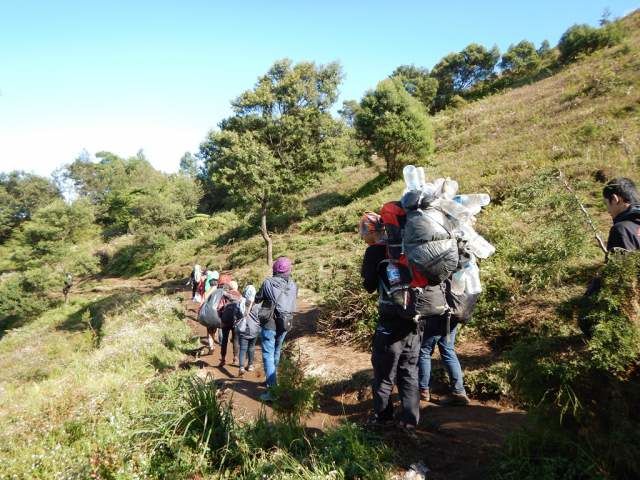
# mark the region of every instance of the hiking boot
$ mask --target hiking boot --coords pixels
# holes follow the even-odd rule
[[[238,374],[239,376],[243,376],[245,374],[246,370],[242,367],[240,367]]]
[[[246,370],[249,372],[253,372],[255,369],[256,368],[252,365],[249,365]]]
[[[430,393],[429,389],[420,389],[420,400],[425,402],[429,402],[430,400]]]
[[[259,396],[260,401],[268,403],[273,401],[274,399],[268,390]]]
[[[374,413],[367,419],[366,424],[366,425],[376,427],[384,427],[389,426],[393,424],[393,419],[391,418],[387,418],[381,417],[378,415]]]
[[[469,405],[470,401],[465,393],[452,393],[447,397],[441,400],[440,403],[441,405],[452,406],[465,406]]]

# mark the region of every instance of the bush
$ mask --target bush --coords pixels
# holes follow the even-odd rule
[[[317,382],[314,378],[305,376],[301,363],[300,352],[296,352],[292,355],[284,355],[281,359],[278,369],[278,383],[270,389],[274,399],[272,407],[277,418],[289,424],[295,425],[300,423],[302,419],[310,415],[317,407]]]
[[[560,60],[565,63],[575,60],[580,54],[588,54],[605,47],[612,46],[621,42],[623,35],[622,29],[615,23],[611,23],[599,28],[592,27],[585,24],[575,25],[569,28],[561,37],[558,46],[560,53]]]
[[[539,420],[534,428],[534,436],[543,434],[545,430],[553,430],[558,444],[589,459],[593,468],[579,473],[562,460],[562,448],[552,454],[544,444],[526,443],[527,458],[544,458],[547,465],[553,464],[565,472],[561,478],[638,478],[640,474],[640,416],[636,413],[640,399],[640,317],[638,277],[640,273],[640,252],[624,255],[612,255],[601,276],[602,288],[585,306],[586,315],[582,326],[590,336],[577,335],[530,338],[518,343],[508,355],[511,365],[509,373],[510,382],[519,399],[530,408],[531,417]],[[506,463],[519,461],[510,456]]]
[[[369,346],[378,320],[377,295],[367,293],[363,288],[359,270],[361,259],[359,258],[346,268],[345,277],[335,279],[330,289],[328,289],[325,298],[325,307],[319,320],[318,325],[326,335],[342,344],[354,344],[364,347]]]

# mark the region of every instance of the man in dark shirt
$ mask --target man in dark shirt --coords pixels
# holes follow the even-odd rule
[[[417,425],[419,418],[418,361],[421,338],[421,333],[415,323],[391,314],[383,308],[379,308],[379,321],[374,335],[371,360],[374,372],[373,389],[374,414],[372,422],[383,425],[393,420],[393,406],[391,395],[394,385],[397,384],[402,410],[400,416],[400,425],[412,431]],[[365,252],[361,269],[364,288],[371,293],[379,289],[382,282],[389,283],[387,271],[387,249],[383,241],[384,235],[379,217],[370,211],[363,216],[360,226],[361,236],[369,245]],[[385,294],[381,293],[380,302]]]
[[[610,230],[607,245],[607,249],[610,253],[615,249],[622,249],[630,251],[640,249],[640,196],[636,187],[633,181],[627,178],[622,177],[614,179],[607,183],[603,190],[603,195],[608,212],[613,220],[613,225]]]

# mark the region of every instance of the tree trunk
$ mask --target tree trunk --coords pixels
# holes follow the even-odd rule
[[[268,203],[266,199],[263,199],[261,206],[261,233],[263,238],[265,242],[267,253],[267,263],[270,267],[273,262],[272,244],[272,240],[268,232],[266,219]]]

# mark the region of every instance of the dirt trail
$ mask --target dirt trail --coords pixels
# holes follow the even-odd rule
[[[444,392],[434,388],[435,401],[421,404],[421,420],[415,436],[410,437],[392,427],[380,432],[386,443],[399,453],[398,470],[406,469],[411,463],[421,462],[430,469],[429,480],[441,480],[481,479],[486,477],[486,469],[503,444],[506,435],[521,425],[524,419],[524,412],[498,403],[473,400],[469,407],[448,407],[437,405],[438,394]],[[308,428],[324,429],[343,420],[364,422],[372,409],[370,385],[372,371],[369,353],[356,350],[348,346],[330,343],[315,329],[319,309],[304,299],[299,302],[299,311],[294,320],[294,329],[288,334],[286,345],[300,352],[306,373],[320,378],[319,411],[306,421]],[[232,348],[229,344],[226,366],[220,367],[220,350],[217,344],[214,353],[201,356],[191,355],[179,366],[195,370],[199,376],[212,376],[232,399],[235,416],[240,420],[255,418],[263,407],[270,416],[270,409],[257,399],[264,390],[264,377],[260,347],[256,346],[255,363],[256,370],[239,377],[237,365],[231,365]],[[79,289],[85,295],[92,292],[104,294],[123,293],[152,293],[163,289],[167,294],[179,296],[185,306],[186,320],[196,335],[204,342],[205,329],[195,321],[196,307],[181,281],[160,282],[152,279],[134,279],[102,278],[96,283],[92,282]],[[487,362],[491,350],[481,342],[463,338],[457,349],[464,368],[474,367]]]
[[[524,412],[497,403],[472,400],[469,407],[447,407],[432,403],[423,403],[421,407],[421,421],[415,437],[409,437],[393,428],[381,432],[387,443],[399,452],[403,464],[399,468],[407,468],[412,462],[423,462],[431,471],[428,479],[473,479],[484,478],[487,465],[503,444],[506,435],[522,424]],[[347,346],[331,344],[315,330],[319,309],[303,299],[299,304],[299,311],[294,320],[294,328],[288,335],[286,342],[292,348],[300,351],[306,373],[320,378],[319,411],[307,420],[307,427],[323,429],[344,420],[364,422],[370,413],[372,406],[370,387],[372,372],[369,353],[359,351]],[[212,354],[188,359],[182,366],[198,368],[201,376],[211,375],[222,387],[232,393],[233,407],[238,418],[254,418],[264,407],[269,415],[271,410],[258,401],[258,396],[265,390],[260,345],[256,347],[255,370],[239,378],[237,365],[218,366],[220,361],[219,345]],[[181,293],[187,307],[188,322],[196,334],[204,341],[205,329],[195,321],[195,304],[189,301],[189,293]],[[461,358],[473,363],[486,351],[476,342],[460,345]],[[229,344],[227,362],[231,362],[232,348]],[[437,388],[435,394],[437,403]]]

